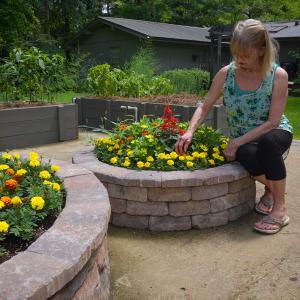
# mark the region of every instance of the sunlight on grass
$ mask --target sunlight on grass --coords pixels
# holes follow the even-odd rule
[[[300,97],[290,97],[289,96],[287,106],[286,104],[285,114],[290,121],[294,129],[294,139],[300,139]]]

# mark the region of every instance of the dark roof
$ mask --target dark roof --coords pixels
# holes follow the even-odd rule
[[[178,40],[192,41],[203,42],[211,42],[208,38],[208,27],[199,27],[179,25],[164,23],[148,21],[130,19],[110,17],[98,17],[98,19],[103,20],[113,25],[121,26],[119,28],[126,28],[135,32],[142,34],[151,38],[158,38]]]

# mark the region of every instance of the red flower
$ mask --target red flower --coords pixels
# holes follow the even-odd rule
[[[143,130],[141,134],[143,136],[148,135],[148,131],[147,130]]]
[[[161,124],[162,131],[165,131],[170,130],[172,134],[182,132],[182,129],[176,124],[180,121],[175,117],[173,115],[172,110],[168,102],[164,110],[164,114],[162,117],[162,118],[164,121],[162,125]]]

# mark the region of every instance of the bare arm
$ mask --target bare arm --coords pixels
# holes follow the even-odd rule
[[[225,79],[227,72],[228,66],[225,66],[217,73],[213,80],[207,96],[203,104],[197,108],[191,120],[190,125],[186,133],[180,137],[175,145],[175,149],[177,153],[181,155],[186,152],[188,147],[192,140],[193,135],[197,128],[204,120],[206,116],[219,98],[223,89]]]
[[[277,68],[275,75],[275,80],[272,95],[270,110],[268,120],[259,126],[251,130],[245,134],[231,141],[228,147],[224,152],[228,160],[235,160],[235,153],[239,146],[240,146],[256,139],[273,129],[275,129],[278,127],[281,117],[284,112],[285,106],[287,101],[288,91],[288,76],[285,70],[281,68]]]

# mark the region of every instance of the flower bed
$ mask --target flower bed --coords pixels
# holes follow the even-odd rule
[[[3,241],[7,236],[19,240],[27,241],[33,238],[34,230],[38,228],[38,223],[47,217],[56,215],[61,211],[63,202],[63,183],[55,173],[59,170],[59,166],[48,163],[41,163],[39,155],[35,152],[31,152],[28,159],[23,158],[17,153],[14,154],[6,152],[1,155],[0,160],[0,241]],[[5,250],[0,243],[0,259],[8,249]]]
[[[221,151],[227,147],[228,138],[224,136],[212,128],[203,125],[195,132],[192,143],[185,155],[178,155],[174,150],[174,145],[180,135],[184,134],[188,126],[188,123],[179,123],[179,120],[173,116],[171,108],[167,105],[161,118],[151,120],[145,117],[139,122],[128,125],[123,123],[119,124],[113,133],[109,133],[110,138],[99,138],[94,140],[96,156],[102,161],[116,166],[134,169],[139,169],[160,170],[164,171],[171,170],[202,169],[223,164],[225,159]]]

